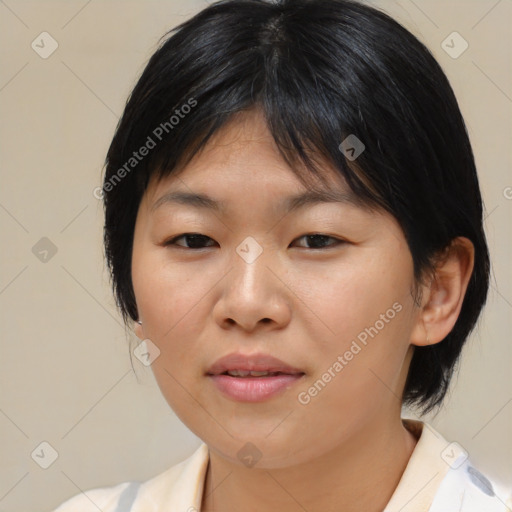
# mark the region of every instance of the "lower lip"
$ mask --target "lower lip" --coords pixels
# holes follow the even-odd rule
[[[274,376],[264,377],[233,377],[229,375],[222,374],[220,375],[208,375],[219,390],[231,398],[238,401],[251,402],[260,402],[268,399],[289,388],[303,377],[305,374],[282,374]]]

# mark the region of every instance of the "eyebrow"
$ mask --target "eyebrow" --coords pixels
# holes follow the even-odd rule
[[[278,206],[278,211],[287,214],[305,207],[323,203],[338,203],[349,204],[357,207],[361,207],[361,200],[351,191],[347,193],[335,190],[326,190],[322,191],[308,191],[287,197]],[[182,191],[173,191],[165,194],[158,199],[152,206],[150,210],[153,212],[164,204],[180,204],[201,209],[209,210],[221,213],[225,212],[226,204],[224,201],[218,201],[205,194]]]

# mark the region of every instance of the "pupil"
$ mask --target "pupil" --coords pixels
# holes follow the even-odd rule
[[[201,248],[203,245],[204,240],[206,237],[202,235],[187,235],[188,243],[189,247],[192,248]],[[192,241],[192,243],[189,242]]]
[[[327,241],[329,237],[324,235],[307,235],[308,241],[309,242],[313,241],[313,246],[315,246],[315,241],[320,241],[320,245],[321,247],[325,245],[321,242],[327,242]]]

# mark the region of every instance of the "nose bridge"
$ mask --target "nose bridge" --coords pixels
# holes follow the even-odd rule
[[[226,281],[219,301],[215,307],[215,315],[219,323],[225,326],[227,322],[234,322],[246,330],[253,330],[261,320],[266,323],[270,320],[281,327],[290,320],[290,309],[286,295],[283,294],[282,283],[273,275],[276,265],[270,261],[272,258],[271,249],[265,249],[254,237],[248,236],[236,248],[232,260],[231,270],[226,277]]]
[[[267,267],[268,263],[269,248],[265,249],[253,236],[247,236],[235,249],[233,278],[237,281],[240,288],[239,292],[245,292],[254,298],[254,294],[258,294],[268,286],[267,280],[269,271]]]

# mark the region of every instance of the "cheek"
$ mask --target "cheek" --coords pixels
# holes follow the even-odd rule
[[[132,272],[134,290],[140,315],[144,322],[144,336],[152,341],[160,351],[160,355],[151,366],[160,390],[170,406],[185,423],[194,425],[199,419],[203,422],[207,421],[207,417],[202,417],[195,401],[191,396],[190,392],[194,393],[202,367],[200,340],[204,338],[205,324],[210,314],[211,306],[208,302],[208,292],[219,278],[211,277],[204,271],[200,273],[201,279],[197,278],[199,270],[183,272],[183,267],[178,271],[167,264],[159,251],[148,251],[142,255],[134,254]]]
[[[205,426],[210,424],[210,431],[213,426],[211,414],[208,410],[209,408],[208,402],[204,401],[198,396],[197,383],[198,375],[191,359],[190,352],[183,358],[175,351],[179,347],[174,346],[168,350],[164,350],[160,357],[155,360],[152,365],[152,370],[161,393],[169,406],[179,419],[194,433],[199,437],[205,438]],[[222,434],[217,432],[217,436]]]
[[[190,273],[171,267],[156,253],[146,253],[142,259],[134,258],[133,273],[133,284],[139,312],[144,322],[144,335],[158,347],[160,354],[151,367],[160,390],[169,405],[180,419],[193,430],[194,425],[208,421],[207,414],[203,413],[196,400],[191,396],[196,395],[197,382],[202,370],[200,341],[204,332],[204,323],[208,317],[211,307],[208,303],[206,294],[213,285],[207,275],[202,272],[201,279],[197,279],[198,271]]]
[[[201,325],[197,320],[200,316],[207,314],[207,302],[205,297],[216,281],[215,276],[198,266],[192,264],[182,265],[170,265],[165,256],[165,250],[157,248],[138,254],[134,252],[132,270],[133,286],[139,312],[149,330],[144,334],[156,343],[164,346],[171,346],[175,344],[186,345],[187,339],[193,339],[194,332],[199,334]]]
[[[321,321],[314,321],[318,328],[305,327],[310,329],[308,336],[317,342],[315,348],[317,355],[313,380],[320,379],[319,388],[325,380],[329,382],[319,394],[323,397],[316,403],[324,403],[323,407],[349,409],[372,404],[377,408],[384,395],[392,396],[391,390],[397,383],[409,344],[413,303],[410,291],[413,281],[412,261],[407,254],[396,252],[394,259],[391,251],[376,259],[359,259],[333,270],[320,286],[318,279],[307,280],[303,276],[303,290],[309,289],[307,303]],[[337,376],[330,380],[329,370]]]
[[[398,325],[406,315],[405,311],[412,299],[410,292],[413,280],[412,262],[407,253],[400,254],[401,247],[392,246],[389,251],[381,251],[378,258],[374,257],[371,250],[354,251],[352,256],[335,265],[331,265],[319,273],[314,267],[299,269],[296,275],[289,275],[296,285],[294,289],[316,318],[311,323],[319,326],[316,338],[321,329],[325,341],[321,344],[328,346],[334,344],[336,349],[341,349],[343,344],[355,338],[361,333],[364,339],[365,329],[371,329],[377,322],[377,330],[390,332],[397,329]]]

